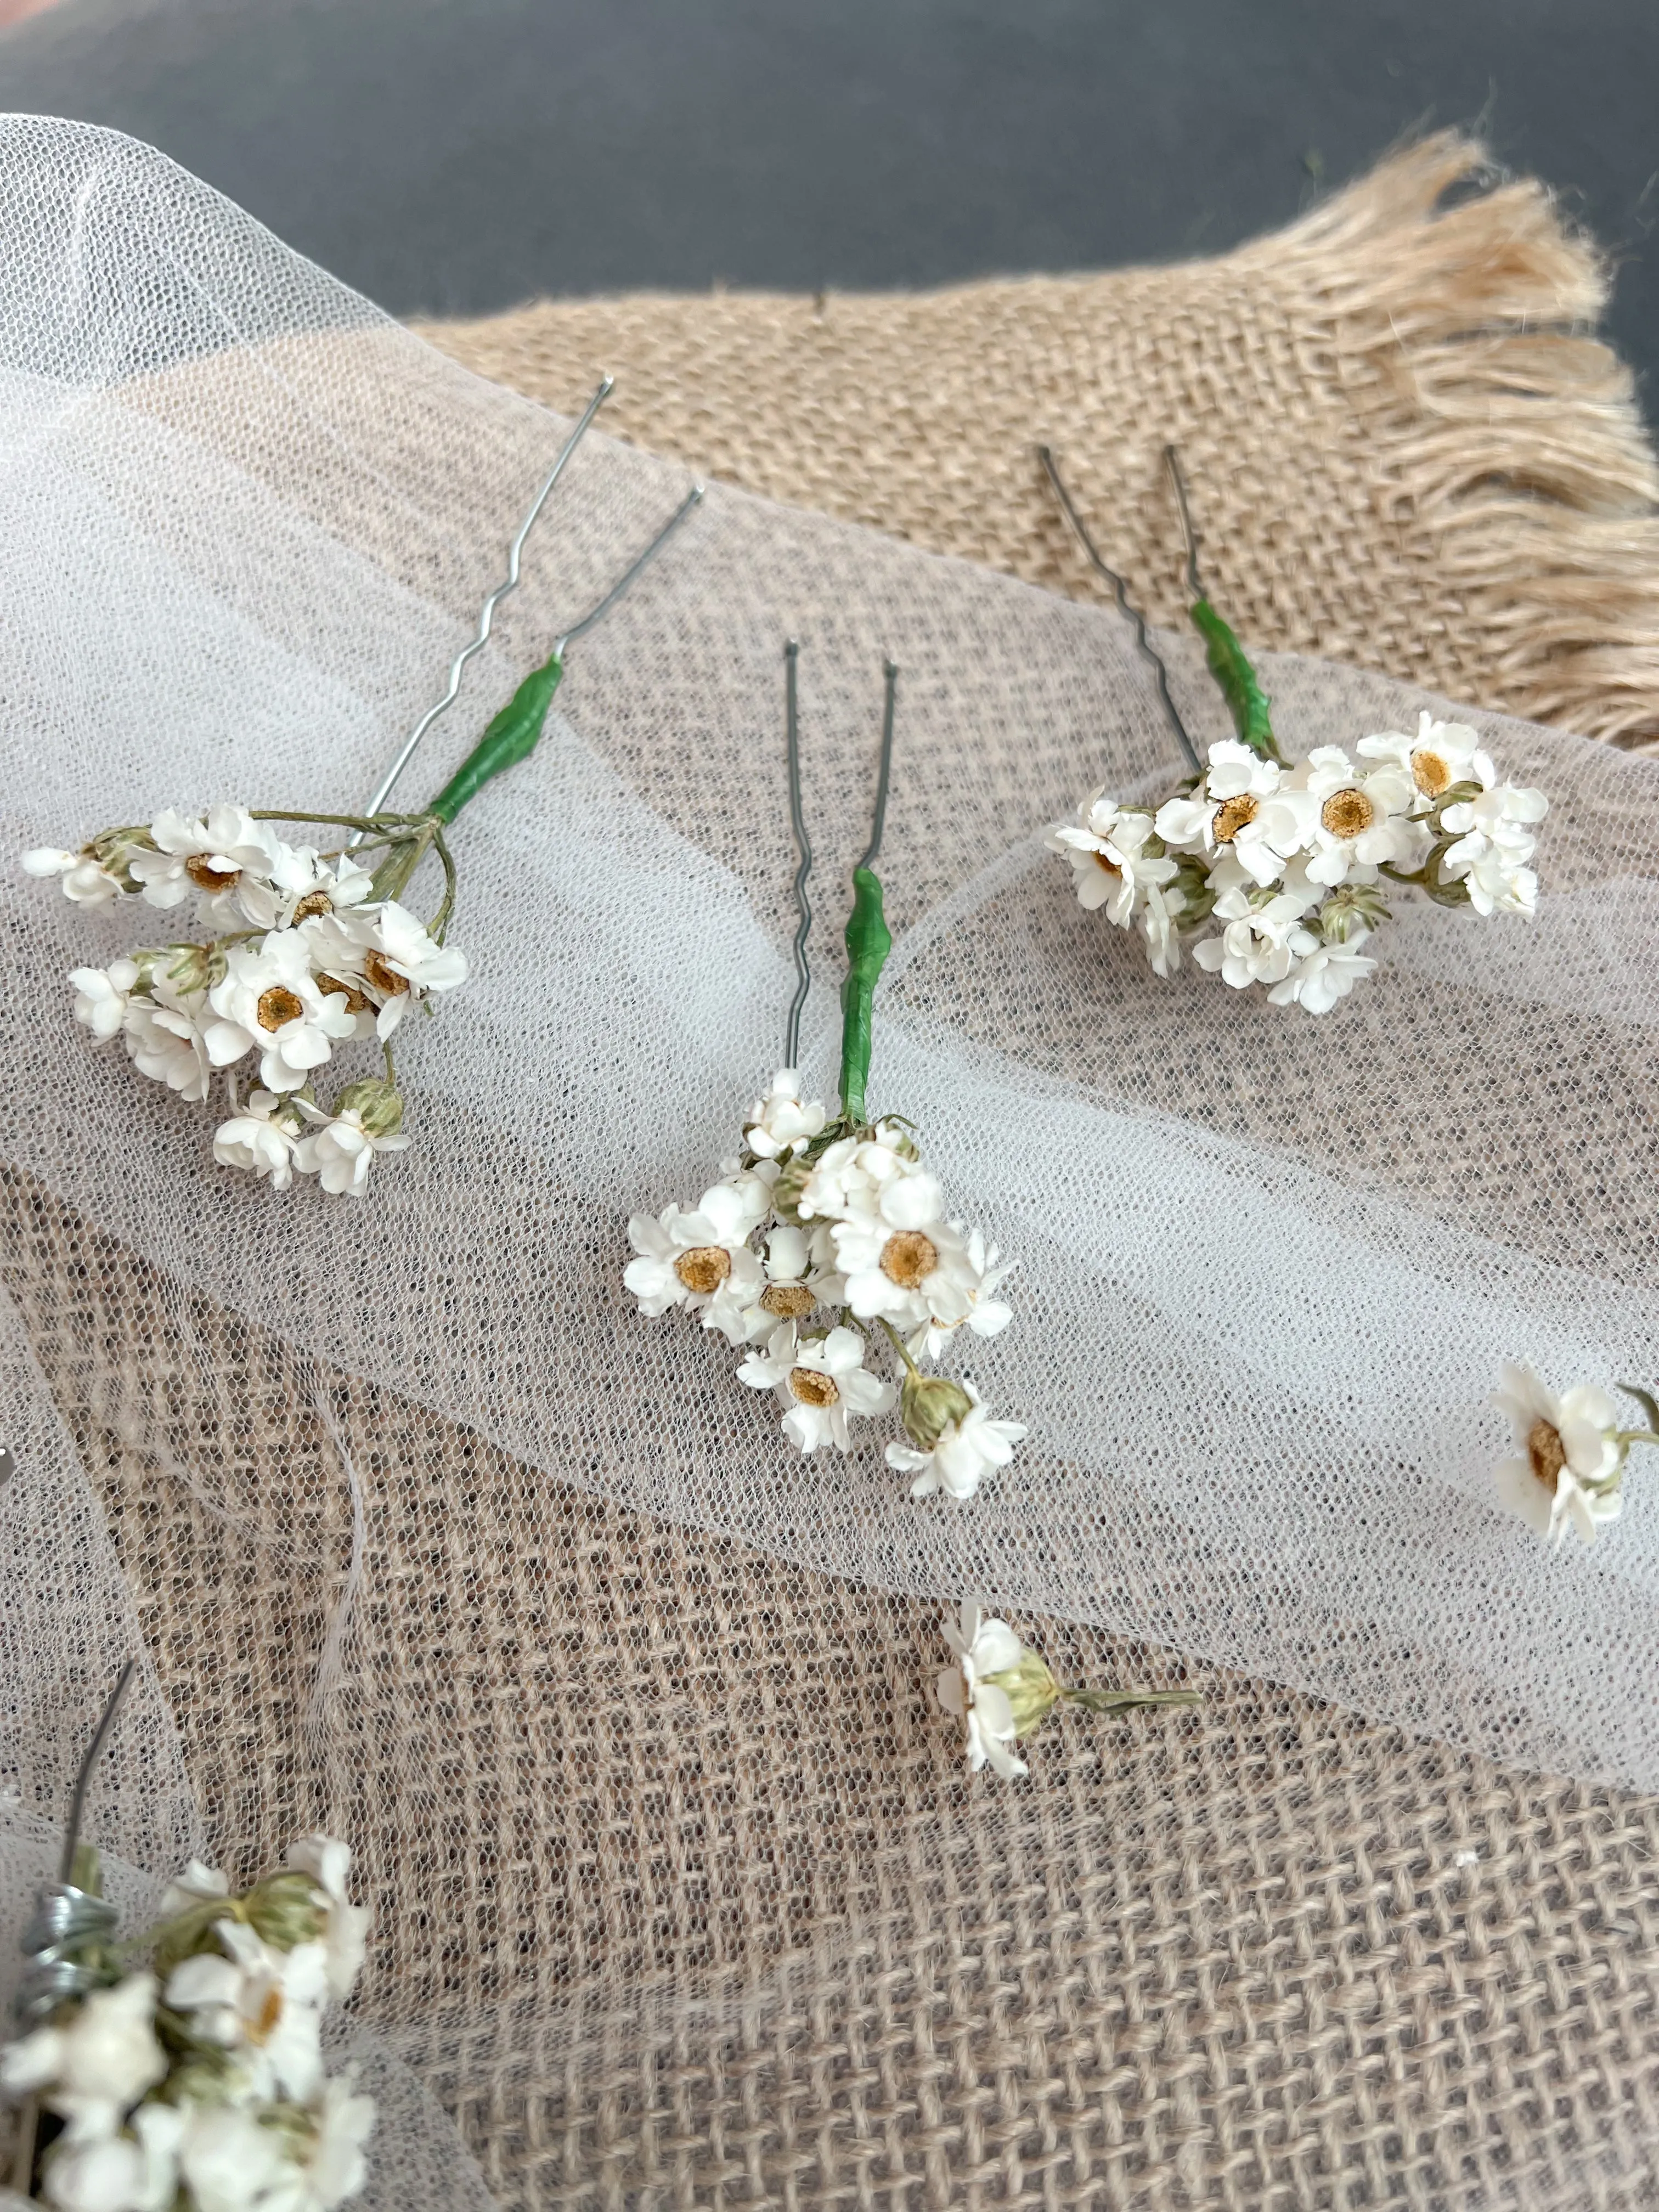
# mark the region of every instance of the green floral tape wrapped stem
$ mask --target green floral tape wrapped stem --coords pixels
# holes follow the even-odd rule
[[[1199,599],[1191,608],[1192,619],[1206,643],[1206,663],[1225,699],[1239,738],[1261,758],[1282,763],[1284,758],[1272,728],[1269,702],[1237,637],[1206,599]]]
[[[556,653],[525,678],[507,705],[491,720],[482,738],[445,787],[430,803],[428,812],[448,824],[491,778],[528,757],[542,737],[550,703],[562,675],[562,663]]]
[[[884,920],[882,884],[872,869],[860,866],[854,873],[854,901],[844,934],[849,963],[842,991],[843,1025],[841,1095],[842,1115],[856,1125],[866,1121],[865,1097],[872,1048],[872,1003],[877,983],[893,940]]]

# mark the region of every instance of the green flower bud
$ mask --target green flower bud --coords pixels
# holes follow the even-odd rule
[[[1330,893],[1316,918],[1322,938],[1327,944],[1346,943],[1357,928],[1370,929],[1379,922],[1391,919],[1391,911],[1377,887],[1360,884],[1344,884]]]
[[[345,1086],[337,1097],[335,1109],[337,1115],[355,1110],[368,1134],[380,1138],[396,1133],[401,1127],[404,1110],[402,1097],[393,1085],[382,1078],[359,1080]]]
[[[813,1170],[814,1162],[804,1154],[791,1160],[782,1168],[773,1188],[772,1199],[774,1211],[781,1220],[791,1225],[799,1226],[799,1200]]]
[[[983,1680],[1000,1687],[1008,1698],[1014,1718],[1016,1735],[1031,1734],[1063,1696],[1062,1687],[1045,1662],[1036,1652],[1025,1650],[1013,1668],[984,1676]]]
[[[964,1419],[972,1409],[973,1401],[963,1386],[945,1376],[925,1376],[913,1370],[907,1371],[901,1389],[901,1418],[907,1434],[918,1449],[931,1453],[946,1428]]]
[[[102,833],[82,848],[83,854],[94,859],[128,893],[137,893],[141,887],[131,875],[129,863],[134,852],[155,850],[154,841],[147,830],[130,831],[110,830]]]
[[[266,1877],[242,1899],[240,1915],[263,1941],[286,1951],[302,1942],[319,1939],[325,1930],[327,1906],[311,1876],[297,1871],[283,1871]]]
[[[156,957],[163,979],[180,994],[204,993],[222,979],[225,970],[224,955],[217,945],[183,943],[167,946],[163,953]]]

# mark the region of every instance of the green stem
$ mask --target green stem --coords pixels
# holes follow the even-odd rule
[[[1064,1702],[1078,1705],[1094,1713],[1102,1714],[1142,1708],[1188,1705],[1202,1702],[1200,1692],[1186,1690],[1161,1692],[1111,1692],[1085,1688],[1062,1688],[1060,1694]]]
[[[872,1009],[875,988],[893,941],[884,919],[881,883],[871,869],[860,866],[854,871],[854,902],[844,933],[849,965],[842,990],[843,1028],[840,1087],[842,1115],[854,1126],[866,1119],[866,1092],[872,1048]]]
[[[529,757],[541,738],[550,704],[562,674],[562,664],[556,653],[525,678],[506,706],[492,719],[480,740],[429,805],[427,812],[446,824],[452,823],[464,806],[495,775]]]
[[[920,1378],[920,1370],[902,1340],[885,1316],[877,1316],[877,1319],[886,1334],[910,1375]]]
[[[1284,764],[1284,758],[1271,725],[1270,703],[1238,639],[1206,598],[1200,598],[1190,609],[1193,621],[1206,641],[1207,665],[1224,697],[1240,739],[1259,757]]]

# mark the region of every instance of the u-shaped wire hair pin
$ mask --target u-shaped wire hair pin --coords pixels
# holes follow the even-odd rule
[[[1133,624],[1138,650],[1153,668],[1160,702],[1166,719],[1194,770],[1202,774],[1203,762],[1170,695],[1166,665],[1150,641],[1144,617],[1130,600],[1124,579],[1101,556],[1059,472],[1051,448],[1043,443],[1036,447],[1036,454],[1068,523],[1092,567],[1112,586],[1119,611]],[[1189,575],[1194,573],[1195,554],[1173,447],[1165,448],[1165,459],[1176,480],[1188,545]]]
[[[890,784],[895,720],[896,681],[900,671],[890,657],[884,662],[884,717],[877,791],[872,814],[871,838],[856,867],[863,871],[872,867],[879,852],[884,831],[884,823]]]
[[[1184,475],[1175,445],[1168,444],[1163,453],[1177,507],[1186,558],[1186,575],[1189,593],[1194,601],[1208,598],[1201,581],[1198,562],[1199,538],[1190,513]]]
[[[522,551],[530,532],[592,420],[614,386],[613,378],[604,376],[538,489],[510,545],[506,576],[483,601],[475,634],[452,661],[447,689],[406,737],[363,810],[368,814],[379,813],[432,725],[446,712],[457,698],[466,663],[489,641],[496,606],[519,583]],[[358,831],[347,842],[355,848],[364,833]]]
[[[797,1067],[800,1021],[812,981],[808,945],[812,915],[807,884],[814,860],[803,811],[799,757],[797,673],[799,648],[799,641],[791,637],[785,646],[787,770],[791,823],[799,856],[793,887],[798,918],[793,951],[798,981],[787,1019],[784,1066],[792,1069]]]

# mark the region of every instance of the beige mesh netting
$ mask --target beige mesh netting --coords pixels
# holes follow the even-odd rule
[[[8,1368],[40,1437],[0,1503],[9,1537],[83,1528],[70,1573],[18,1575],[4,1607],[8,1767],[21,1823],[60,1814],[63,1767],[108,1669],[73,1609],[101,1588],[148,1654],[152,1701],[94,1808],[99,1839],[150,1870],[196,1824],[239,1871],[317,1819],[356,1843],[379,1924],[362,2017],[451,2112],[505,2203],[1639,2203],[1650,2186],[1654,1815],[1610,1784],[1653,1782],[1656,1508],[1638,1481],[1613,1543],[1551,1559],[1492,1504],[1488,1389],[1506,1352],[1569,1376],[1639,1371],[1652,1339],[1653,764],[1483,715],[1505,768],[1551,790],[1547,909],[1531,933],[1427,912],[1395,926],[1380,975],[1326,1027],[1184,975],[1167,988],[1078,908],[1038,833],[1099,775],[1154,785],[1176,768],[1133,649],[1109,614],[721,489],[623,607],[577,647],[549,737],[457,830],[471,984],[404,1053],[413,1146],[357,1206],[249,1188],[210,1164],[205,1122],[74,1030],[63,972],[131,936],[13,877],[5,890],[6,1280],[40,1370]],[[441,361],[155,157],[103,133],[13,121],[3,141],[8,764],[3,831],[17,847],[226,795],[321,806],[357,798],[441,679],[562,426]],[[1033,1430],[1016,1475],[967,1504],[910,1498],[874,1453],[800,1462],[697,1332],[639,1320],[619,1286],[627,1214],[700,1189],[778,1056],[790,978],[780,645],[801,635],[805,782],[824,890],[804,1062],[830,1081],[836,898],[866,825],[884,649],[904,667],[885,873],[898,945],[877,1030],[880,1101],[913,1112],[954,1199],[1020,1255],[1016,1323],[975,1359],[975,1379]],[[1018,1790],[969,1781],[931,1691],[944,1601],[982,1589],[1076,1679],[1201,1686],[1200,1712],[1049,1724]],[[471,730],[680,495],[678,469],[594,440],[574,465],[467,700]],[[1389,680],[1284,659],[1269,670],[1291,748],[1401,721],[1418,699]],[[383,2188],[437,2203],[427,2165],[389,2133],[376,2154]],[[1221,728],[1193,653],[1171,648],[1177,688],[1206,735]],[[1579,1777],[1546,1785],[1490,1765],[1493,1754]],[[441,724],[432,783],[465,741]]]

